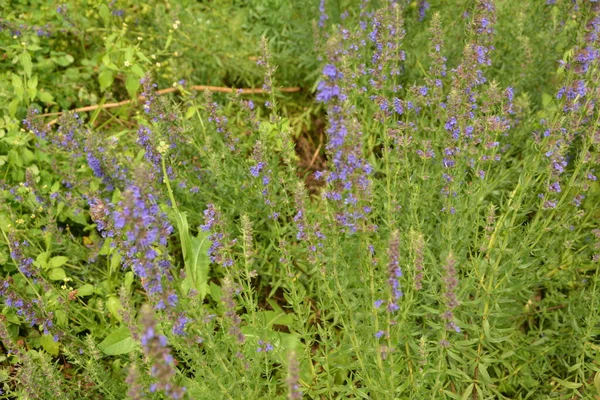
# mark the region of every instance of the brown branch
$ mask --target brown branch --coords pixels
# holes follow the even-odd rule
[[[60,112],[40,114],[36,117],[55,116],[59,116],[69,111],[76,112],[84,112],[93,111],[97,109],[106,109],[119,107],[136,101],[142,101],[146,98],[144,96],[140,96],[136,99],[126,100],[120,102],[108,103],[101,105],[94,105],[78,108],[71,110]],[[196,85],[191,87],[191,90],[201,91],[208,90],[212,92],[249,94],[257,94],[268,93],[264,89],[258,88],[252,88],[236,89],[232,88],[215,86]],[[289,93],[301,91],[299,87],[286,87],[277,89],[277,91]],[[159,95],[180,91],[180,88],[175,87],[173,88],[168,88],[160,90],[156,92]],[[56,123],[58,119],[54,119],[47,124],[52,125]]]

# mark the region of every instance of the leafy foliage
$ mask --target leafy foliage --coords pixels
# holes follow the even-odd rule
[[[600,394],[598,289],[600,256],[599,113],[600,2],[593,1],[333,1],[289,2],[276,0],[232,1],[71,1],[56,5],[0,0],[0,7],[9,11],[0,18],[0,161],[0,337],[5,354],[0,360],[0,398],[80,399],[117,398],[289,398],[456,398],[597,398]]]

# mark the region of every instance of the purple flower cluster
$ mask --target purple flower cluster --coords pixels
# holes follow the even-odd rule
[[[399,247],[400,243],[399,238],[399,234],[397,231],[392,234],[389,245],[388,254],[387,282],[389,287],[390,296],[387,302],[386,310],[390,313],[396,313],[400,308],[397,301],[404,295],[400,289],[400,282],[399,280],[402,276],[402,271],[399,262]],[[375,308],[379,308],[385,301],[380,299],[375,301]]]
[[[208,204],[204,214],[205,224],[200,226],[201,231],[210,232],[208,239],[210,240],[211,245],[208,251],[208,254],[211,261],[225,267],[229,267],[233,265],[233,260],[227,250],[235,241],[230,242],[228,243],[226,234],[223,228],[221,212],[212,204]]]
[[[159,146],[156,142],[155,135],[151,129],[144,125],[140,125],[137,131],[138,135],[137,143],[143,147],[145,152],[144,157],[152,166],[157,177],[162,175],[162,160],[164,156],[159,150]],[[175,178],[174,172],[171,166],[166,166],[167,175],[171,179]],[[175,144],[169,144],[168,148],[176,148]]]
[[[38,326],[43,333],[47,335],[52,335],[55,342],[59,341],[60,334],[52,331],[54,327],[53,320],[53,313],[43,313],[43,305],[38,298],[30,301],[21,297],[18,293],[11,289],[12,278],[10,278],[0,280],[0,298],[2,298],[4,305],[14,310],[18,316],[22,317],[31,327]]]
[[[319,19],[318,26],[322,29],[325,25],[326,20],[329,18],[326,12],[325,5],[325,0],[320,0],[319,9],[320,14]]]
[[[131,268],[137,276],[141,278],[142,285],[150,296],[157,296],[161,298],[157,303],[157,307],[164,308],[167,304],[172,307],[178,302],[175,294],[166,292],[164,285],[166,280],[172,280],[170,272],[171,266],[166,249],[168,237],[174,231],[166,216],[159,208],[155,195],[142,190],[140,186],[132,184],[123,194],[123,199],[116,206],[105,200],[95,198],[89,199],[90,213],[103,237],[113,239],[112,245],[117,247],[123,258],[123,266]]]
[[[227,127],[228,120],[226,116],[222,115],[218,103],[213,101],[211,92],[205,90],[205,106],[209,114],[208,121],[214,123],[217,133],[223,134],[226,144],[230,151],[235,151],[238,139],[233,137]]]
[[[444,292],[446,311],[442,314],[442,318],[446,321],[446,329],[454,331],[458,333],[461,331],[454,321],[454,317],[453,310],[460,304],[457,299],[455,291],[458,284],[457,273],[455,266],[456,266],[456,262],[452,253],[447,256],[444,268],[445,273],[444,278],[444,282],[445,292]]]
[[[222,299],[225,309],[225,317],[227,318],[229,325],[229,335],[233,337],[239,344],[244,344],[246,339],[240,328],[241,320],[236,311],[237,305],[234,298],[238,291],[238,289],[228,276],[226,277],[223,283]]]
[[[399,264],[399,247],[400,243],[399,238],[399,233],[395,232],[392,236],[388,252],[389,261],[388,264],[388,281],[387,279],[391,294],[387,307],[388,312],[396,312],[399,308],[397,301],[402,297],[403,293],[400,289],[400,284],[399,280],[402,275],[402,271]]]
[[[337,67],[332,64],[327,64],[323,69],[322,73],[324,77],[319,83],[317,87],[317,91],[316,100],[324,103],[328,103],[336,99],[342,101],[346,99],[346,95],[342,93],[342,91],[339,85],[339,81],[343,79],[344,76],[342,72],[338,71]]]
[[[427,10],[431,7],[430,6],[429,2],[425,0],[420,0],[422,1],[419,1],[418,9],[419,13],[419,21],[421,22],[425,19]]]
[[[327,149],[331,155],[333,167],[326,175],[326,182],[331,185],[331,190],[324,193],[325,198],[334,201],[340,205],[341,210],[336,217],[337,222],[348,232],[355,232],[359,229],[358,222],[365,219],[367,214],[371,211],[370,207],[359,205],[359,199],[370,195],[371,182],[368,177],[372,172],[372,168],[362,155],[362,148],[360,140],[362,134],[358,122],[354,119],[352,125],[348,127],[348,121],[350,110],[344,103],[346,96],[338,84],[344,75],[334,64],[330,63],[323,68],[323,75],[327,78],[319,83],[317,100],[327,104],[328,120],[328,126],[327,130],[328,140]],[[318,180],[325,174],[319,170],[315,175]]]
[[[322,255],[322,251],[324,247],[323,241],[327,238],[321,231],[319,223],[312,224],[312,227],[307,224],[305,212],[306,212],[305,205],[307,198],[306,190],[303,184],[299,183],[294,196],[296,207],[296,213],[293,218],[297,230],[296,235],[296,239],[306,245],[309,252],[308,261],[314,264]]]
[[[265,204],[269,207],[273,208],[276,204],[272,199],[272,195],[269,189],[272,178],[272,171],[265,162],[263,145],[261,141],[257,141],[253,150],[253,159],[256,164],[250,168],[250,173],[253,178],[260,180],[262,189],[261,193]],[[280,215],[276,212],[270,212],[270,218],[275,219]]]
[[[302,394],[299,383],[300,379],[300,368],[295,351],[290,351],[288,358],[288,376],[286,381],[288,388],[288,400],[297,400],[302,399]]]
[[[33,265],[34,261],[31,257],[26,257],[23,253],[23,248],[29,246],[29,243],[26,241],[20,241],[16,239],[15,235],[11,232],[9,235],[9,241],[12,245],[10,256],[14,261],[17,265],[19,271],[29,278],[34,277],[34,283],[35,281],[35,277],[38,272],[37,268]]]
[[[269,352],[273,350],[274,349],[271,343],[267,341],[262,340],[258,340],[258,346],[256,351],[260,353],[261,352]]]
[[[144,103],[143,108],[145,113],[149,115],[154,122],[166,120],[172,120],[177,117],[173,114],[168,112],[164,103],[157,93],[157,84],[153,82],[152,78],[150,74],[146,74],[143,78],[139,79],[142,86],[142,91],[141,95],[144,99]]]
[[[185,327],[189,320],[184,313],[180,313],[177,317],[172,329],[173,334],[178,335],[185,335]]]
[[[174,380],[176,374],[175,361],[167,345],[167,338],[158,332],[151,307],[143,306],[141,312],[141,319],[143,327],[143,331],[141,337],[141,343],[145,356],[152,360],[151,373],[156,382],[150,386],[150,392],[154,393],[160,391],[164,392],[166,396],[172,399],[182,399],[186,389],[177,385]]]

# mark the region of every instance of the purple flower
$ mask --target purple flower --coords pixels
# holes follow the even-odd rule
[[[446,306],[446,311],[442,314],[442,318],[447,321],[446,328],[457,332],[461,332],[457,325],[453,321],[454,317],[453,314],[453,310],[460,304],[456,297],[455,290],[458,284],[457,273],[455,267],[455,260],[453,254],[450,252],[446,259],[446,263],[444,267],[445,274],[444,277],[444,288],[445,286],[444,294]]]
[[[551,183],[548,189],[551,192],[559,193],[561,192],[561,188],[559,183],[558,181]]]
[[[421,0],[419,3],[419,21],[423,21],[424,20],[426,15],[426,11],[430,8],[430,6],[429,2],[425,0]]]
[[[174,383],[174,379],[176,374],[175,361],[167,345],[167,338],[157,333],[156,326],[152,310],[149,306],[145,305],[141,311],[141,318],[144,329],[141,337],[141,342],[145,356],[149,358],[152,362],[150,370],[152,377],[157,381],[150,386],[150,392],[162,391],[169,397],[176,399],[182,398],[185,388],[179,386]]]
[[[259,352],[265,352],[265,353],[273,350],[274,349],[271,343],[262,340],[258,340],[258,344],[259,346],[256,351]]]
[[[186,325],[189,321],[188,318],[186,318],[184,314],[180,314],[177,319],[172,329],[174,335],[183,335],[185,334],[184,330]]]

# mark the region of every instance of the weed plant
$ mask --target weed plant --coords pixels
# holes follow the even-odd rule
[[[287,2],[275,0],[200,2],[83,1],[33,8],[29,1],[0,1],[13,9],[0,19],[0,100],[0,230],[1,365],[0,398],[13,399],[302,399],[592,399],[600,397],[599,263],[600,259],[600,123],[600,2],[591,0],[526,2],[493,0],[359,2],[351,1]],[[191,90],[194,84],[261,88],[262,93],[235,91],[228,94]],[[300,86],[299,94],[282,94],[281,86]],[[60,112],[93,103],[99,106],[77,112]],[[111,108],[102,107],[128,98],[134,101]],[[174,85],[177,91],[166,96],[160,89]]]

